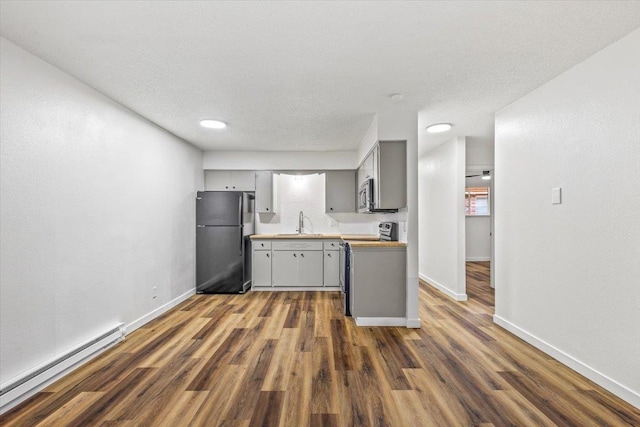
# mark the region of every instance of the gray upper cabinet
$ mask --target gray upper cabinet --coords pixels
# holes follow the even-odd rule
[[[329,171],[325,172],[325,213],[351,212],[355,212],[356,204],[356,172],[352,170],[347,170],[343,171]]]
[[[358,170],[358,181],[360,186],[367,179],[371,178],[374,182],[373,186],[374,194],[373,196],[375,209],[398,209],[406,207],[406,141],[379,141],[374,146],[367,156],[363,161]]]
[[[377,161],[374,167],[374,172],[376,200],[374,201],[377,209],[389,209],[402,208],[406,207],[406,188],[407,184],[406,177],[406,141],[380,141],[378,144],[377,157]]]
[[[256,177],[255,202],[255,208],[257,213],[275,213],[273,183],[273,173],[270,171],[258,171],[254,173]]]
[[[250,192],[255,191],[255,171],[239,171],[217,170],[207,170],[205,173],[205,190],[210,191],[245,191]]]

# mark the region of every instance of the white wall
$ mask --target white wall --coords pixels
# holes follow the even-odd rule
[[[347,170],[356,169],[358,165],[357,152],[353,151],[309,152],[267,152],[233,151],[205,151],[203,159],[203,168],[214,170]]]
[[[293,233],[297,232],[299,212],[303,210],[304,218],[304,232],[309,233],[348,234],[378,234],[378,225],[380,221],[386,220],[384,214],[376,214],[372,215],[352,213],[325,213],[325,174],[313,174],[304,175],[275,174],[274,178],[277,195],[276,200],[276,214],[258,214],[256,220],[256,234]]]
[[[466,164],[468,169],[470,169],[474,166],[480,166],[483,168],[494,165],[494,145],[492,140],[491,142],[479,141],[468,137],[466,147]]]
[[[201,152],[4,39],[0,39],[1,142],[0,193],[1,248],[0,291],[0,382],[4,383],[84,342],[120,322],[131,323],[173,300],[193,292],[195,279],[194,197],[203,180]],[[157,298],[151,298],[154,285],[157,289]]]
[[[640,196],[640,45],[639,29],[554,79],[496,114],[495,250],[496,262],[496,321],[632,403],[640,407],[640,255]],[[562,187],[562,204],[551,205],[552,187]]]
[[[490,261],[491,255],[491,240],[492,216],[467,216],[465,220],[465,252],[467,261]],[[492,180],[484,180],[479,176],[465,178],[465,187],[490,187],[490,198],[491,206],[493,203],[493,197]],[[469,170],[470,159],[467,156],[466,161],[467,165],[466,176],[475,175],[481,175],[484,170]],[[491,157],[482,160],[492,162],[485,165],[485,170],[489,170],[493,174],[493,149],[490,150]],[[466,155],[468,156],[470,152],[467,145]],[[494,209],[490,207],[490,213]]]
[[[419,238],[420,246],[419,271],[421,278],[457,300],[466,300],[465,251],[465,224],[464,201],[465,175],[465,149],[466,141],[464,137],[457,137],[446,142],[424,154],[419,160],[420,228]]]
[[[490,261],[491,253],[491,216],[467,216],[465,219],[465,257],[466,261]]]
[[[416,111],[400,111],[380,112],[373,121],[373,125],[377,125],[377,140],[406,140],[406,152],[407,209],[396,214],[396,218],[399,228],[399,240],[407,242],[407,327],[420,328],[419,305],[418,259],[419,255],[418,222],[419,215],[418,192],[418,119]],[[363,159],[368,151],[367,144],[371,144],[373,133],[370,129],[360,145],[359,152]]]

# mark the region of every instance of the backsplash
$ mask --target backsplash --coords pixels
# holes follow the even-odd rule
[[[297,175],[279,174],[274,176],[274,185],[276,192],[276,214],[258,214],[256,220],[256,234],[293,233],[297,232],[299,211],[304,213],[304,233],[366,234],[377,234],[379,222],[387,220],[396,221],[399,214],[367,214],[347,213],[325,214],[325,174],[313,173],[306,175]]]

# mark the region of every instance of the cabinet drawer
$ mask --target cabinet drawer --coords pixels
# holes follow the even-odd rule
[[[337,241],[327,241],[323,242],[323,249],[326,250],[339,250],[340,248],[339,242]]]
[[[252,243],[252,249],[257,250],[269,250],[273,247],[271,241],[255,240]]]
[[[323,246],[322,241],[317,241],[297,240],[293,241],[274,241],[271,246],[273,250],[322,250]]]

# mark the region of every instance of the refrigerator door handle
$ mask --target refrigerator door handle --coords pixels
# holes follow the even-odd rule
[[[244,239],[243,232],[243,228],[241,225],[239,228],[240,232],[239,241],[239,256],[242,256],[243,254],[243,249]]]

